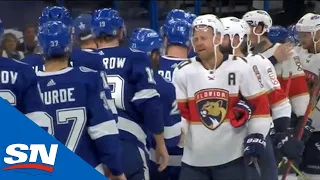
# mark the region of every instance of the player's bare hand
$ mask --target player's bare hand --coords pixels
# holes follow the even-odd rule
[[[162,171],[167,167],[169,159],[169,155],[166,147],[164,144],[161,144],[156,146],[156,161],[158,165],[159,163],[158,171],[160,172]]]
[[[127,179],[123,173],[122,175],[118,176],[112,176],[111,175],[110,180],[127,180]]]
[[[273,55],[276,58],[278,62],[282,62],[286,60],[290,59],[291,55],[292,57],[293,51],[292,53],[293,47],[294,46],[290,43],[284,43],[286,44],[282,44],[278,46]]]

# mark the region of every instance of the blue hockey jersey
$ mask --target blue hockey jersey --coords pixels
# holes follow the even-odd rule
[[[71,54],[70,59],[70,65],[76,67],[84,66],[89,68],[92,69],[100,71],[104,69],[103,67],[104,67],[99,58],[97,58],[97,55],[99,55],[99,52],[94,52],[94,50],[92,49],[74,49]],[[24,58],[22,61],[32,66],[35,71],[36,72],[40,71],[44,71],[44,57],[40,54],[33,54]]]
[[[162,56],[159,60],[159,67],[158,74],[159,74],[168,81],[171,82],[172,82],[172,78],[173,72],[176,66],[182,61],[186,60],[188,59],[182,59],[171,57],[166,56]]]
[[[18,109],[22,113],[26,114],[43,110],[43,104],[40,97],[40,93],[38,88],[37,79],[36,75],[30,66],[22,62],[11,59],[0,57],[0,62],[1,60],[0,67],[0,95],[3,99],[7,100],[10,104]]]
[[[50,114],[53,118],[53,122],[43,122],[39,124],[43,127],[47,126],[48,130],[54,137],[73,151],[93,167],[99,167],[101,163],[106,165],[114,175],[118,175],[122,173],[121,164],[121,155],[118,130],[111,111],[108,105],[106,91],[110,93],[110,90],[106,80],[106,76],[102,76],[101,73],[85,67],[81,67],[75,68],[69,67],[56,72],[39,72],[37,73],[41,91],[41,96],[45,106],[46,112]]]
[[[73,67],[77,67],[82,66],[99,71],[105,70],[104,69],[104,67],[99,57],[99,51],[96,51],[96,52],[92,49],[74,49],[71,54],[70,58],[71,60],[71,64]]]
[[[120,131],[120,135],[122,139],[135,143],[144,147],[146,144],[146,128],[154,134],[162,133],[163,129],[163,123],[162,108],[158,93],[156,90],[156,84],[154,78],[152,69],[150,68],[151,64],[149,57],[145,53],[131,49],[127,47],[111,47],[109,48],[104,48],[100,49],[103,53],[101,60],[103,63],[107,73],[108,79],[107,79],[111,89],[111,94],[117,108],[118,114],[118,127]]]
[[[180,139],[181,129],[181,116],[177,105],[176,98],[175,88],[173,84],[170,82],[166,81],[163,77],[159,75],[155,75],[155,79],[157,83],[156,88],[160,95],[160,99],[162,103],[163,108],[164,124],[164,135],[167,147],[171,147],[179,145],[178,144]]]
[[[31,54],[27,56],[23,59],[21,60],[25,63],[29,64],[33,68],[35,72],[42,71],[44,70],[44,57],[40,54]]]

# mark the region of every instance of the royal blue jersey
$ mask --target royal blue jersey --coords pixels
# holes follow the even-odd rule
[[[159,74],[168,81],[171,82],[172,82],[172,78],[173,72],[176,66],[182,61],[187,60],[188,59],[173,58],[175,57],[162,56],[159,60],[159,65],[158,74]]]
[[[99,57],[96,56],[99,56],[99,52],[98,51],[96,52],[92,49],[74,49],[71,54],[70,58],[71,62],[71,64],[73,67],[77,67],[82,66],[87,67],[94,70],[100,71],[104,70],[104,67]]]
[[[43,111],[43,104],[41,100],[36,75],[31,67],[28,65],[19,61],[2,57],[0,57],[0,62],[1,60],[0,67],[0,96],[4,99],[8,101],[11,105],[15,107],[24,114],[27,114],[40,111]]]
[[[70,66],[78,67],[82,66],[87,67],[94,70],[100,71],[104,69],[104,67],[99,58],[96,58],[99,53],[100,52],[94,52],[94,50],[92,49],[74,49],[71,54],[70,59]],[[44,65],[44,59],[43,55],[39,54],[33,54],[24,58],[22,61],[32,66],[35,71],[36,72],[45,70]]]
[[[35,72],[42,71],[44,70],[44,59],[43,55],[39,54],[31,54],[22,59],[22,61],[28,64],[33,68]]]
[[[117,108],[118,114],[118,127],[120,131],[120,135],[122,139],[145,146],[146,144],[146,128],[153,134],[158,134],[163,132],[163,121],[161,101],[160,101],[158,92],[156,90],[156,83],[153,74],[153,70],[150,68],[151,64],[150,60],[146,53],[134,50],[127,47],[112,47],[110,48],[106,48],[98,49],[103,52],[101,60],[105,67],[107,73],[108,79],[107,79],[111,89],[111,94]]]
[[[106,92],[110,92],[106,78],[103,74],[85,67],[81,67],[75,68],[69,67],[56,72],[37,72],[42,98],[46,112],[52,116],[52,122],[42,122],[41,125],[45,127],[47,125],[48,131],[58,140],[71,150],[73,151],[93,167],[98,167],[101,163],[106,165],[114,175],[118,175],[122,173],[121,164],[121,155],[118,130],[111,111],[109,107]]]
[[[162,103],[163,108],[164,124],[164,135],[166,143],[167,146],[170,147],[177,146],[178,142],[179,143],[181,131],[181,116],[177,105],[176,98],[175,88],[173,84],[164,79],[163,77],[159,75],[155,75],[155,79],[157,84],[156,88],[160,95],[160,99]]]

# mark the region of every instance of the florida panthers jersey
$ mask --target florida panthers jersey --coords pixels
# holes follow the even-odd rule
[[[320,68],[320,62],[319,64],[320,53],[316,54],[310,53],[306,50],[299,46],[300,47],[296,47],[296,48],[299,53],[300,58],[302,63],[302,66],[306,75],[306,78],[309,90],[311,93],[315,85],[319,82]],[[313,125],[315,129],[315,131],[320,131],[320,102],[318,99],[318,102],[316,106],[309,117],[313,120]]]
[[[111,172],[118,176],[122,171],[120,161],[121,163],[119,136],[117,127],[111,111],[108,105],[106,93],[111,93],[105,77],[98,72],[85,67],[73,68],[69,67],[56,72],[39,72],[37,73],[40,86],[42,99],[45,105],[46,112],[50,114],[53,118],[52,122],[47,122],[43,121],[39,123],[39,126],[48,128],[48,132],[72,151],[78,155],[89,164],[101,172],[102,167],[101,163],[107,165]]]
[[[159,74],[168,81],[171,82],[172,80],[172,75],[175,68],[181,61],[187,60],[188,59],[184,59],[176,58],[167,56],[163,56],[159,59],[159,63],[158,74]]]
[[[270,61],[263,56],[261,55],[256,55],[250,54],[245,58],[249,61],[248,62],[252,67],[252,69],[256,75],[257,78],[260,83],[260,86],[266,90],[271,110],[272,110],[272,117],[274,120],[283,117],[291,117],[291,105],[285,93],[281,88],[280,84],[277,78],[276,71],[274,67]]]
[[[281,85],[281,88],[285,91],[289,88],[288,91],[288,95],[291,102],[293,114],[294,112],[298,117],[300,116],[304,116],[309,100],[309,95],[304,73],[302,67],[299,56],[298,56],[297,52],[293,50],[293,54],[291,58],[289,60],[278,63],[275,66],[276,71],[278,79]],[[281,44],[277,43],[265,51],[261,53],[261,54],[270,59],[272,59],[276,48]],[[289,87],[287,87],[290,72],[292,72],[292,75],[290,87]]]
[[[184,61],[178,65],[174,72],[173,79],[173,84],[175,85],[178,104],[181,114],[189,123],[189,128],[185,135],[184,151],[182,161],[188,165],[202,167],[221,165],[243,156],[243,141],[248,134],[255,133],[259,133],[266,136],[270,129],[271,121],[268,99],[255,74],[249,64],[243,59],[230,55],[224,57],[221,65],[215,70],[208,70],[203,67],[199,59],[195,61]],[[253,107],[252,117],[245,127],[234,128],[229,121],[234,118],[234,113],[231,108],[239,101],[240,96],[244,97]]]
[[[127,140],[143,147],[146,145],[146,140],[147,134],[145,127],[154,134],[162,133],[163,129],[163,119],[161,102],[159,99],[159,94],[156,90],[156,83],[154,79],[153,70],[150,68],[151,62],[147,54],[139,51],[133,50],[127,47],[111,47],[109,48],[104,48],[100,49],[103,53],[101,60],[103,63],[107,73],[107,79],[111,89],[111,94],[116,106],[118,113],[118,127],[120,131],[120,135],[123,140]]]
[[[22,61],[28,64],[33,68],[35,72],[42,71],[44,71],[44,59],[43,55],[39,54],[31,54],[27,56],[22,60]]]
[[[31,119],[36,121],[34,112],[35,113],[41,116],[42,119],[43,114],[41,115],[38,113],[43,112],[44,107],[40,97],[40,92],[38,86],[36,74],[35,74],[30,66],[22,62],[11,59],[0,57],[0,62],[1,60],[0,67],[0,97],[8,101],[8,102],[22,113],[27,115]]]

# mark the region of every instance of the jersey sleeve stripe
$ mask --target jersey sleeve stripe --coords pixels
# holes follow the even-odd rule
[[[119,130],[125,131],[134,135],[139,141],[145,145],[146,145],[146,135],[142,128],[136,123],[135,122],[125,118],[119,116],[118,119],[118,126]]]
[[[262,95],[265,95],[266,93],[266,91],[263,91],[259,92],[255,94],[250,96],[249,96],[244,97],[248,100],[254,99]]]
[[[88,132],[91,138],[94,140],[98,139],[104,136],[119,134],[119,133],[115,120],[110,120],[112,121],[106,121],[102,123],[92,126],[88,127]]]
[[[149,99],[156,96],[160,96],[158,92],[154,89],[146,89],[142,90],[138,92],[137,91],[131,101],[132,102],[138,100],[145,99]]]
[[[113,114],[117,114],[117,110],[115,106],[114,101],[113,99],[108,99],[107,102],[109,107]]]
[[[181,132],[181,122],[179,122],[171,126],[164,126],[164,138],[166,139],[170,139],[175,137],[180,136]]]

